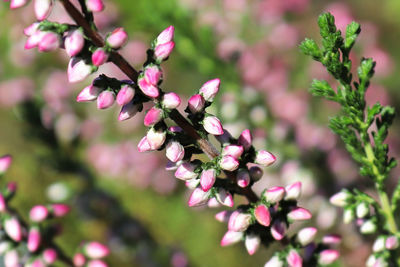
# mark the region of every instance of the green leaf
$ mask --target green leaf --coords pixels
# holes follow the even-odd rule
[[[314,60],[320,61],[321,56],[322,58],[322,53],[319,48],[315,41],[311,39],[306,38],[300,45],[300,50],[306,55],[312,56]]]
[[[337,29],[335,25],[335,20],[334,16],[330,13],[324,13],[320,15],[318,19],[318,24],[320,29],[320,33],[323,38],[329,38],[330,35],[334,33],[336,33]]]
[[[318,80],[314,79],[311,85],[310,92],[315,96],[325,97],[326,99],[334,101],[337,101],[337,97],[336,93],[331,87],[325,80]]]
[[[346,34],[345,38],[344,47],[347,53],[350,51],[355,43],[356,40],[361,31],[361,29],[360,24],[357,23],[353,21],[347,26],[346,30]]]

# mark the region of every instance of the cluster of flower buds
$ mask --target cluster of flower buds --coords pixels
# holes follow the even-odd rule
[[[399,245],[399,239],[397,236],[393,235],[380,235],[375,241],[372,248],[373,253],[371,254],[367,260],[366,265],[368,267],[385,266],[389,266],[390,259],[393,255],[397,255],[395,254],[396,249],[398,249]]]
[[[38,205],[34,206],[30,211],[29,216],[31,223],[29,224],[23,221],[19,215],[13,209],[9,207],[9,203],[16,191],[16,183],[10,183],[0,191],[0,216],[1,226],[4,230],[4,234],[0,238],[0,254],[4,259],[4,266],[9,267],[23,266],[36,267],[44,267],[53,265],[58,260],[65,261],[65,259],[59,257],[60,249],[54,245],[53,238],[60,232],[59,228],[50,224],[46,224],[46,228],[42,223],[52,218],[65,216],[70,210],[69,206],[62,204]],[[107,247],[96,242],[92,242],[85,245],[83,250],[86,256],[93,260],[88,262],[87,266],[96,267],[102,267],[107,266],[104,262],[96,259],[106,256],[109,252]],[[4,174],[11,164],[12,160],[11,156],[8,155],[0,157],[0,176]],[[75,267],[84,265],[77,265],[74,260]],[[72,261],[67,263],[72,264]]]

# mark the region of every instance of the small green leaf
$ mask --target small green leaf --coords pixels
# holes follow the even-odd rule
[[[319,48],[315,41],[311,39],[306,38],[300,45],[300,48],[302,52],[306,55],[312,56],[314,60],[315,60],[319,61],[322,56],[322,53]]]
[[[361,31],[361,29],[360,24],[357,23],[353,21],[348,25],[347,26],[346,31],[346,35],[345,39],[344,46],[348,54],[349,50],[350,51],[354,44],[357,38]]]

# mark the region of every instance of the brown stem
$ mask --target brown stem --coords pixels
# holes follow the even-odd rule
[[[190,136],[194,139],[205,154],[212,159],[218,156],[220,154],[217,150],[208,140],[201,138],[201,137],[193,126],[175,109],[170,112],[170,118],[186,132]],[[93,29],[83,16],[69,0],[60,0],[67,12],[76,23],[83,28],[85,33],[92,41],[95,45],[101,47],[105,45],[104,40],[97,31]],[[138,77],[138,71],[133,68],[118,52],[112,52],[110,56],[110,61],[112,62],[133,81],[136,81]],[[259,199],[255,193],[249,188],[238,188],[238,193],[245,196],[251,202],[257,202]],[[228,178],[235,181],[234,173],[227,173]]]

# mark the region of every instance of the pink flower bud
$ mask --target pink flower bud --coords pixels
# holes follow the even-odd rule
[[[263,172],[261,168],[257,166],[254,166],[250,168],[249,171],[250,176],[253,181],[257,181],[261,179],[263,175]]]
[[[164,143],[166,139],[166,132],[164,131],[157,131],[153,128],[151,128],[147,133],[147,142],[149,143],[150,147],[152,150],[156,150],[160,148]]]
[[[267,227],[270,225],[271,221],[271,216],[268,207],[267,207],[264,205],[261,204],[257,206],[254,211],[254,215],[258,223],[262,225]]]
[[[162,104],[164,108],[170,109],[174,109],[178,107],[181,103],[181,99],[180,99],[179,95],[173,92],[169,92],[171,93],[164,94],[163,97]]]
[[[248,169],[240,169],[237,174],[237,182],[238,186],[243,188],[247,187],[250,183],[250,176],[248,171],[246,170]]]
[[[84,36],[81,29],[75,29],[77,30],[70,31],[65,39],[64,43],[65,49],[67,53],[70,57],[73,57],[80,53],[85,44]]]
[[[0,157],[0,175],[6,172],[10,166],[12,162],[12,156],[8,155],[5,155]]]
[[[263,266],[266,267],[283,267],[284,265],[284,263],[280,260],[278,256],[274,256]]]
[[[31,49],[37,46],[41,41],[43,37],[43,36],[47,33],[39,30],[38,30],[34,32],[27,40],[24,47],[26,49]]]
[[[176,44],[172,41],[166,43],[158,45],[155,47],[154,56],[157,61],[160,62],[168,58],[172,51],[175,45]]]
[[[224,246],[228,246],[234,244],[238,242],[243,239],[244,234],[243,232],[239,232],[229,231],[227,232],[226,232],[222,239],[220,244],[224,247]]]
[[[209,169],[207,170],[203,170],[201,174],[200,183],[201,187],[205,192],[210,190],[214,184],[216,179],[216,171],[213,169]]]
[[[33,34],[37,32],[40,24],[39,22],[35,22],[33,23],[24,29],[24,35],[28,36],[28,37],[33,35]]]
[[[87,256],[92,259],[97,259],[101,258],[106,257],[109,253],[110,252],[108,247],[98,242],[90,242],[84,246],[84,251]]]
[[[106,41],[107,43],[111,48],[118,49],[123,46],[126,42],[128,38],[128,36],[124,29],[122,28],[117,28],[109,35]]]
[[[115,95],[113,92],[106,90],[108,91],[103,91],[98,95],[97,100],[97,108],[100,109],[106,109],[110,107],[114,104],[115,99]]]
[[[135,94],[135,90],[130,86],[128,85],[124,85],[120,90],[117,95],[116,99],[117,103],[121,106],[123,106],[127,104],[133,99]]]
[[[239,166],[239,161],[235,158],[231,156],[227,155],[229,156],[223,156],[221,159],[219,164],[221,168],[228,171],[232,171],[236,170]]]
[[[265,196],[267,202],[274,203],[276,203],[282,200],[285,194],[285,189],[282,187],[275,186],[277,187],[273,187],[264,192],[264,196]]]
[[[345,191],[342,191],[337,193],[330,198],[330,203],[334,205],[339,207],[343,207],[347,205],[347,202],[349,198],[349,194]]]
[[[148,143],[147,138],[146,136],[142,138],[138,145],[138,151],[141,152],[146,152],[151,150],[150,144]]]
[[[248,151],[247,150],[252,146],[252,136],[250,130],[246,129],[241,134],[238,140],[238,143],[243,146],[244,150]]]
[[[161,32],[158,36],[156,40],[156,46],[167,43],[172,41],[174,36],[174,28],[173,26],[169,26]]]
[[[68,67],[68,78],[69,82],[74,83],[82,81],[89,76],[92,72],[92,66],[88,65],[82,60],[79,58],[75,58],[75,57],[70,59]]]
[[[75,254],[73,258],[73,262],[76,267],[81,267],[85,265],[86,261],[86,260],[85,256],[81,253],[76,253],[78,254]]]
[[[48,264],[52,264],[56,261],[58,257],[57,252],[56,250],[52,248],[49,248],[44,250],[42,256],[44,261]]]
[[[153,85],[148,83],[145,78],[142,78],[138,80],[138,83],[139,87],[144,94],[148,96],[153,98],[157,98],[159,95],[159,91],[157,86]]]
[[[313,241],[317,233],[317,229],[314,227],[308,227],[300,230],[297,235],[297,238],[299,242],[302,246],[306,246],[307,245]]]
[[[184,148],[179,142],[175,141],[170,141],[166,147],[166,156],[169,160],[173,162],[177,162],[183,159],[185,152]]]
[[[220,84],[220,79],[216,78],[218,79],[214,79],[207,82],[200,88],[199,93],[203,96],[206,101],[212,102],[217,93],[218,93]]]
[[[27,247],[30,252],[35,252],[39,248],[41,241],[41,234],[38,228],[36,227],[32,227],[29,232],[28,234]]]
[[[3,194],[0,193],[0,213],[1,213],[7,210],[7,205],[6,200],[3,195]]]
[[[183,132],[182,128],[178,126],[171,126],[167,129],[171,132],[176,133]]]
[[[217,200],[224,206],[233,207],[234,205],[233,197],[231,193],[226,191],[225,189],[221,188],[219,188],[219,190],[217,194],[216,195]]]
[[[221,205],[215,197],[211,198],[210,198],[207,204],[208,207],[211,208],[217,208],[221,207]]]
[[[307,220],[311,219],[312,215],[308,210],[300,207],[298,207],[288,213],[287,216],[289,220],[294,221],[298,221]]]
[[[160,68],[159,67],[155,65],[150,65],[152,66],[147,66],[144,72],[144,77],[147,83],[152,85],[157,86],[162,76],[162,72]]]
[[[45,220],[48,216],[49,212],[47,208],[45,206],[41,205],[36,205],[38,206],[34,206],[30,211],[30,220],[34,221],[35,222],[41,222]]]
[[[22,231],[20,223],[16,217],[10,217],[5,220],[3,226],[5,231],[10,238],[16,242],[18,242],[22,240]]]
[[[272,225],[270,231],[271,229],[271,234],[274,239],[280,241],[278,240],[282,240],[284,238],[286,231],[286,224],[283,222],[279,220],[276,220]]]
[[[108,266],[104,261],[100,260],[92,260],[88,262],[87,267],[106,267]]]
[[[261,241],[260,237],[258,235],[252,234],[247,234],[245,238],[245,246],[249,254],[249,255],[253,255],[258,249],[260,245]]]
[[[188,188],[193,190],[197,188],[200,182],[199,179],[194,178],[192,179],[186,180],[185,182],[185,186]]]
[[[143,105],[139,104],[128,103],[122,107],[120,112],[118,118],[119,121],[123,121],[132,118],[138,112],[140,107]]]
[[[188,101],[188,107],[190,111],[194,114],[194,113],[198,113],[203,111],[205,103],[203,96],[202,96],[198,94],[191,96],[189,100]]]
[[[394,249],[398,248],[398,238],[395,236],[389,236],[386,240],[385,245],[386,249],[390,250],[394,250]]]
[[[198,175],[198,174],[194,172],[197,166],[197,165],[194,164],[189,162],[183,162],[178,168],[175,173],[176,178],[187,181],[188,180],[196,178]]]
[[[222,156],[229,155],[237,159],[242,155],[244,150],[243,147],[244,146],[238,145],[227,145],[229,146],[225,146],[222,151]]]
[[[100,12],[104,10],[104,5],[102,0],[86,0],[86,5],[88,10],[92,12]]]
[[[144,120],[144,125],[148,127],[151,126],[155,125],[157,123],[162,120],[163,116],[163,112],[161,109],[154,107],[152,107],[146,114]]]
[[[70,207],[68,205],[64,204],[52,204],[51,207],[53,216],[57,217],[61,217],[66,215],[70,211]]]
[[[275,162],[276,161],[276,157],[271,153],[264,150],[260,150],[262,151],[258,151],[256,155],[255,163],[265,166],[269,166]]]
[[[102,89],[93,85],[90,85],[86,87],[78,94],[77,98],[77,102],[83,102],[96,100]]]
[[[49,15],[51,11],[53,2],[51,1],[53,0],[35,0],[34,5],[34,9],[36,17],[39,21],[41,21],[47,18]]]
[[[10,8],[13,9],[19,8],[27,4],[28,0],[11,0],[10,4]]]
[[[220,212],[215,215],[216,220],[220,222],[225,222],[225,223],[229,221],[230,216],[232,215],[232,211],[229,211],[225,210]]]
[[[289,267],[302,267],[303,263],[303,261],[301,257],[298,253],[298,252],[294,250],[290,250],[290,251],[287,256],[286,259]]]
[[[206,131],[211,134],[216,135],[222,135],[224,132],[221,123],[217,117],[213,116],[206,116],[203,121],[203,126]]]
[[[247,213],[243,213],[238,211],[235,211],[230,217],[229,219],[228,228],[230,231],[241,232],[245,231],[249,226],[251,223],[251,215]]]
[[[39,43],[38,44],[38,50],[41,52],[48,52],[56,50],[58,48],[59,48],[61,42],[60,39],[59,35],[53,32],[45,32],[45,34],[43,34],[41,39]]]
[[[8,251],[7,251],[4,256],[4,266],[7,267],[13,267],[20,266],[19,263],[19,256],[17,250],[13,249]]]
[[[196,188],[192,193],[189,199],[188,203],[189,207],[192,207],[204,205],[206,204],[210,196],[210,192],[205,192],[200,188]]]
[[[340,255],[338,251],[336,250],[331,249],[327,249],[320,252],[319,256],[318,263],[322,265],[327,265],[332,263],[338,259]]]
[[[285,200],[296,200],[300,197],[301,191],[301,182],[296,182],[294,183],[289,185],[285,187],[286,194],[285,196]]]
[[[104,49],[100,48],[98,48],[92,55],[92,62],[94,66],[100,66],[107,62],[108,58],[108,54],[107,53]]]
[[[322,243],[328,245],[336,245],[340,243],[341,241],[341,236],[336,234],[328,234],[330,235],[325,235],[322,239]]]

